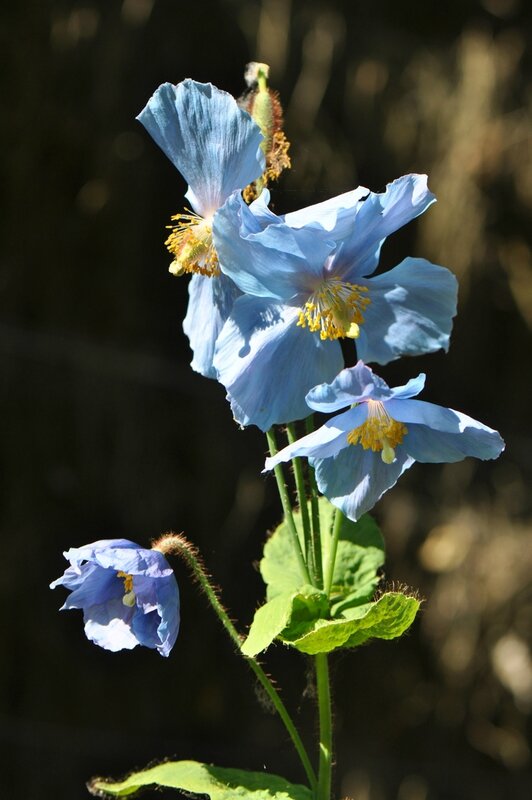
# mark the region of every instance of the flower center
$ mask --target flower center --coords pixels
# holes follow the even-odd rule
[[[136,596],[133,590],[133,577],[131,574],[121,571],[117,571],[117,577],[123,580],[124,584],[124,594],[122,598],[122,603],[129,607],[133,607],[136,602]]]
[[[381,451],[382,461],[387,464],[391,464],[395,458],[394,448],[402,442],[404,436],[408,431],[405,425],[391,418],[381,401],[368,400],[368,418],[363,424],[349,432],[347,439],[348,443],[353,445],[361,444],[364,449],[370,449],[374,452]]]
[[[366,287],[344,282],[337,278],[330,278],[322,283],[305,304],[299,315],[297,326],[307,327],[314,332],[319,331],[321,340],[329,339],[334,340],[342,337],[357,338],[360,331],[359,327],[364,321],[363,312],[370,302],[370,298],[363,294],[368,291]]]
[[[193,212],[171,216],[174,223],[168,227],[172,230],[165,243],[168,250],[174,257],[168,271],[177,276],[187,273],[198,273],[202,275],[211,277],[220,274],[217,254],[212,239],[212,228],[208,221]]]

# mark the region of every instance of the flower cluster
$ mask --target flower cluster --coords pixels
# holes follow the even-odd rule
[[[308,457],[321,492],[350,519],[359,520],[414,462],[452,462],[471,456],[483,459],[497,458],[505,445],[498,433],[461,413],[415,399],[424,386],[424,375],[392,389],[367,366],[367,361],[384,365],[398,358],[447,350],[456,308],[457,282],[450,270],[421,258],[407,258],[387,272],[377,272],[384,240],[435,203],[425,175],[411,174],[397,178],[380,193],[361,186],[328,200],[281,216],[269,209],[270,185],[290,163],[279,98],[267,86],[267,66],[255,63],[248,73],[249,90],[240,101],[211,85],[187,79],[176,86],[166,83],[158,88],[137,118],[186,180],[189,207],[173,216],[166,245],[171,255],[170,272],[176,276],[190,275],[189,302],[183,326],[193,352],[192,369],[224,385],[234,418],[241,426],[256,425],[262,430],[308,417],[313,410],[334,414],[322,427],[266,459],[266,471],[294,457]],[[126,540],[108,540],[66,552],[71,565],[53,587],[62,584],[72,591],[63,608],[83,608],[87,637],[106,649],[118,650],[142,644],[168,656],[179,627],[179,598],[176,580],[161,551],[146,550]],[[345,368],[344,355],[351,347],[354,366]]]

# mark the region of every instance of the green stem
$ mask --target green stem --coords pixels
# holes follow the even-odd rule
[[[337,508],[335,514],[330,549],[328,557],[327,567],[324,588],[328,596],[330,596],[332,586],[338,543],[344,516],[341,510]]]
[[[295,525],[290,501],[281,466],[278,465],[274,467],[274,472],[286,522],[292,539],[296,557],[302,577],[305,583],[310,584],[312,583],[308,568],[304,558],[300,540]],[[266,432],[270,453],[272,457],[278,452],[273,428]]]
[[[314,468],[309,465],[308,470],[309,483],[310,487],[312,524],[312,546],[313,560],[316,577],[317,587],[323,588],[323,574],[322,555],[321,534],[320,527],[319,504],[318,500],[319,496],[319,492],[316,482]],[[314,430],[313,415],[306,418],[306,433],[310,433]]]
[[[311,788],[315,792],[317,783],[316,776],[303,743],[292,719],[278,692],[258,662],[253,658],[244,656],[241,651],[242,638],[235,627],[219,598],[217,591],[211,583],[198,551],[183,535],[166,534],[153,544],[153,548],[165,554],[173,554],[182,557],[206,596],[210,604],[239,652],[243,656],[263,687],[285,726],[299,756]]]
[[[304,536],[304,555],[308,565],[310,561],[310,572],[314,579],[313,584],[317,585],[314,562],[310,520],[302,461],[300,457],[294,457],[292,460],[294,469],[294,473],[303,530]],[[287,435],[290,445],[298,439],[294,423],[287,424]]]
[[[331,795],[332,751],[332,713],[330,687],[328,663],[328,659],[325,653],[315,655],[315,662],[319,718],[320,731],[319,754],[319,767],[317,791],[316,800],[330,800]]]

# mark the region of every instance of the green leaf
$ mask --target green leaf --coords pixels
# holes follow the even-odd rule
[[[383,537],[377,525],[371,516],[366,514],[356,524],[344,517],[341,528],[336,557],[331,590],[331,615],[336,616],[345,608],[368,601],[373,595],[380,579],[377,571],[383,566],[385,558]]]
[[[240,770],[216,767],[193,761],[182,761],[178,762],[166,762],[132,774],[122,781],[114,781],[102,778],[94,778],[89,785],[90,793],[103,797],[122,797],[131,795],[144,788],[152,786],[173,788],[189,793],[208,796],[213,800],[243,800],[247,798],[254,800],[311,800],[312,796],[311,792],[307,787],[289,783],[281,777],[261,772],[248,772]]]
[[[303,586],[299,592],[286,593],[277,595],[256,611],[248,636],[242,645],[242,652],[249,657],[253,657],[264,650],[294,621],[300,624],[313,622],[328,613],[328,604],[326,594],[315,589],[311,586]]]
[[[396,638],[406,631],[413,622],[421,602],[416,598],[397,592],[391,592],[382,595],[377,601],[349,608],[343,612],[343,616],[335,619],[320,619],[310,622],[292,620],[282,633],[282,640],[301,651],[308,654],[327,653],[339,648],[351,648],[359,645],[371,638],[390,639]]]
[[[384,562],[384,543],[378,527],[369,515],[365,515],[356,523],[344,518],[341,528],[333,577],[332,614],[337,614],[336,604],[341,603],[341,608],[368,600],[373,594],[379,579],[377,572]],[[288,527],[282,522],[265,544],[263,558],[260,564],[261,574],[267,586],[267,599],[271,600],[278,595],[298,592],[301,587],[300,573]],[[319,497],[320,524],[322,545],[322,558],[325,569],[329,560],[332,540],[331,534],[336,508],[324,497]],[[295,511],[294,518],[296,528],[302,539],[302,528],[300,511]]]

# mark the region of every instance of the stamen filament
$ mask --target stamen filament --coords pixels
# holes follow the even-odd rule
[[[197,273],[207,276],[214,276],[220,274],[218,259],[212,240],[212,229],[210,224],[195,212],[175,214],[171,219],[176,222],[169,227],[171,232],[165,243],[167,248],[174,258],[169,268],[170,273],[180,276],[186,273]]]
[[[366,422],[349,432],[347,439],[348,443],[354,445],[361,444],[364,449],[370,449],[374,452],[381,452],[381,458],[384,463],[391,464],[395,459],[395,447],[402,443],[403,437],[407,434],[408,430],[404,424],[393,419],[388,413],[382,401],[368,400],[368,416]]]
[[[370,298],[362,294],[368,291],[367,287],[341,281],[339,278],[331,278],[324,281],[310,297],[299,314],[297,325],[303,327],[308,327],[310,331],[315,332],[319,331],[321,340],[335,340],[342,337],[357,338],[360,332],[360,326],[364,321],[363,313],[370,302]]]

